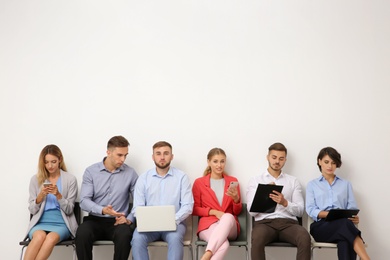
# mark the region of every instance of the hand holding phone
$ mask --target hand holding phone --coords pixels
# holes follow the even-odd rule
[[[43,183],[43,184],[44,187],[48,187],[52,185],[51,183]]]
[[[237,188],[238,186],[238,182],[236,182],[232,181],[231,183],[230,181],[229,189]]]

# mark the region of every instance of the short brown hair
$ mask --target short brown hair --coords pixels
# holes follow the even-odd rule
[[[335,149],[331,147],[322,148],[317,157],[317,164],[320,170],[321,171],[322,171],[321,167],[318,162],[320,160],[322,160],[327,154],[335,163],[337,168],[340,168],[342,164],[341,157],[340,153]]]
[[[287,156],[287,148],[281,143],[277,142],[277,143],[272,144],[268,149],[269,152],[273,150],[278,151],[284,151],[286,154]]]
[[[165,141],[160,141],[156,143],[155,143],[152,148],[153,148],[153,150],[157,148],[164,147],[168,146],[172,151],[172,145],[169,143]]]
[[[107,145],[107,149],[119,147],[128,147],[130,145],[127,139],[122,136],[114,136],[108,141]]]

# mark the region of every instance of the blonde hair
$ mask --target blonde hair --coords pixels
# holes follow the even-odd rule
[[[211,160],[211,158],[215,155],[224,155],[226,158],[226,154],[224,150],[220,148],[214,148],[210,150],[207,156],[207,160]],[[203,176],[205,176],[211,173],[211,167],[209,166],[208,165],[203,174]],[[226,174],[225,171],[224,174]]]
[[[55,156],[59,159],[59,168],[64,171],[67,171],[65,163],[63,157],[62,153],[59,147],[53,144],[52,144],[45,146],[42,150],[39,157],[38,168],[37,176],[39,185],[43,184],[44,181],[49,178],[49,173],[46,168],[45,165],[45,158],[47,154],[49,154]]]

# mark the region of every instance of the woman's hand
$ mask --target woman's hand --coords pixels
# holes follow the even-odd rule
[[[38,195],[37,194],[36,200],[36,204],[37,204],[41,203],[50,192],[50,189],[51,185],[49,186],[42,186],[42,188]]]
[[[57,185],[50,185],[49,187],[48,185],[49,191],[49,193],[54,195],[55,197],[56,195],[57,200],[61,199],[62,197],[61,193],[58,190],[58,189]]]
[[[359,223],[359,216],[357,215],[355,215],[351,218],[347,218],[350,220],[356,225]]]
[[[226,195],[231,197],[233,199],[234,203],[239,203],[240,199],[240,196],[239,198],[237,187],[232,187],[234,188],[228,188],[226,192]]]
[[[213,209],[212,208],[209,212],[209,215],[213,215],[217,217],[219,219],[223,216],[224,212]]]

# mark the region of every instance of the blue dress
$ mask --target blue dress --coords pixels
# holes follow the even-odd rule
[[[32,239],[33,233],[38,230],[43,230],[47,232],[54,232],[58,233],[60,237],[60,242],[70,237],[70,232],[67,227],[61,214],[60,206],[56,198],[53,194],[48,194],[46,197],[46,202],[44,211],[41,217],[38,222],[29,232],[29,238]],[[56,184],[60,192],[62,192],[61,178],[60,176]]]

